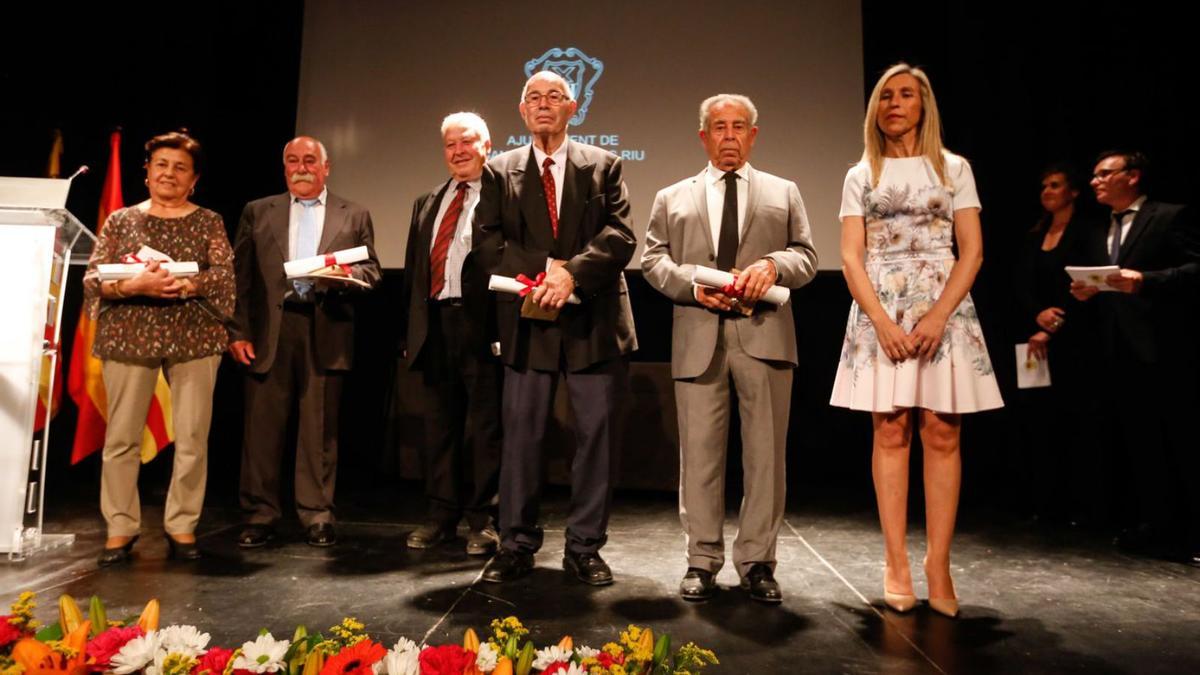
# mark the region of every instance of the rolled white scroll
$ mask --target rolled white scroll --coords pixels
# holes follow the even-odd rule
[[[692,279],[693,284],[715,289],[720,289],[735,282],[735,276],[731,273],[696,265],[693,272]],[[761,300],[779,306],[787,303],[790,298],[790,289],[775,284],[762,296]]]
[[[513,294],[518,294],[530,287],[513,278],[496,275],[491,275],[489,281],[489,290]],[[567,300],[567,304],[580,304],[579,298],[573,293]]]
[[[287,278],[295,278],[307,276],[316,271],[329,266],[349,264],[367,260],[369,256],[367,246],[359,246],[354,248],[342,250],[331,253],[285,262],[284,266]]]

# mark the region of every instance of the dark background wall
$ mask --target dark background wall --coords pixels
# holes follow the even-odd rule
[[[1012,344],[1028,337],[1014,332],[1008,293],[1016,246],[1038,216],[1038,169],[1050,161],[1068,160],[1087,173],[1095,152],[1112,145],[1132,145],[1146,150],[1155,162],[1154,194],[1163,200],[1193,203],[1198,176],[1194,107],[1187,106],[1200,60],[1180,11],[1148,3],[867,3],[863,4],[865,98],[879,73],[898,59],[924,66],[931,78],[942,110],[947,146],[972,161],[984,207],[985,263],[973,291],[1006,400],[1015,401]],[[199,3],[166,9],[48,7],[14,19],[12,35],[0,47],[1,130],[0,175],[42,175],[54,127],[63,129],[66,144],[65,169],[88,163],[95,171],[75,184],[68,207],[89,226],[94,225],[109,133],[116,124],[124,128],[123,172],[126,203],[143,200],[140,144],[152,134],[184,125],[206,144],[209,162],[195,200],[223,214],[231,236],[241,207],[249,199],[283,190],[277,155],[294,132],[303,7],[301,3]],[[802,362],[796,374],[789,456],[789,481],[794,501],[816,504],[835,491],[854,506],[871,504],[869,416],[830,408],[827,403],[850,299],[839,273],[824,273],[794,297]],[[347,402],[341,467],[342,501],[355,498],[346,487],[394,482],[403,464],[397,447],[417,420],[412,410],[391,410],[394,336],[390,314],[401,273],[392,269],[360,315],[360,358]],[[972,416],[965,422],[965,510],[1021,504],[1015,416],[1011,408]],[[234,494],[240,444],[240,383],[235,369],[226,362],[218,388],[211,448],[210,499],[228,503]],[[635,276],[630,279],[641,348],[635,360],[648,363],[667,361],[670,329],[666,302]],[[49,492],[89,489],[97,482],[99,458],[66,468],[74,411],[68,402],[55,422],[57,438]],[[78,273],[65,316],[66,353],[78,308]],[[157,461],[147,469],[147,480],[160,482],[169,466]],[[676,450],[660,442],[664,458]],[[403,160],[441,162],[434,156]]]

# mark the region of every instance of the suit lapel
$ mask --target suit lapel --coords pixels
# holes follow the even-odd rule
[[[711,226],[708,211],[706,187],[706,178],[707,166],[693,180],[691,188],[694,206],[699,216],[704,239],[707,243],[710,254],[715,258],[716,250],[712,235]]]
[[[331,253],[330,246],[347,224],[346,204],[344,200],[331,194],[327,193],[327,202],[321,240],[318,249],[318,254]]]
[[[429,253],[437,225],[436,220],[440,205],[451,182],[448,180],[440,189],[435,191],[423,206],[423,213],[419,216],[418,223],[419,230],[416,242],[417,250],[414,254],[415,279],[419,279],[423,287],[423,291],[426,295],[430,286],[429,271],[430,261]]]
[[[268,217],[268,227],[279,249],[281,260],[286,261],[290,260],[289,227],[291,197],[290,193],[286,193],[271,201]]]
[[[1118,265],[1122,265],[1128,258],[1138,239],[1148,227],[1149,222],[1153,219],[1156,205],[1147,199],[1136,213],[1134,220],[1125,239],[1121,244],[1118,255]]]
[[[563,192],[559,217],[559,226],[557,248],[562,251],[572,253],[576,251],[584,210],[588,196],[588,185],[591,180],[594,164],[588,162],[575,143],[569,143],[568,148],[568,156],[565,168],[563,183]]]
[[[742,247],[742,244],[748,240],[756,211],[758,202],[760,197],[760,181],[756,180],[756,172],[752,167],[748,167],[747,176],[748,186],[747,195],[747,202],[743,225],[740,232],[739,239],[739,252]]]
[[[554,246],[553,231],[550,222],[545,195],[539,171],[535,161],[532,146],[530,146],[527,162],[524,169],[510,168],[511,182],[519,191],[518,199],[527,229],[535,245],[546,250],[553,250]]]

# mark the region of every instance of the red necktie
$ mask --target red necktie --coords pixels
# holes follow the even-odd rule
[[[445,265],[449,248],[457,228],[458,221],[463,209],[468,183],[460,181],[456,186],[457,193],[450,204],[442,220],[436,233],[436,238],[430,253],[430,298],[436,299],[444,287]]]
[[[550,167],[555,163],[551,157],[546,157],[543,163],[543,169],[542,180],[547,203],[550,220],[554,237],[557,238],[558,226],[558,218],[555,182]]]

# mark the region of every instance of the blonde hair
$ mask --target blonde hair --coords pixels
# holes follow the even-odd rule
[[[922,111],[917,128],[917,151],[929,162],[942,184],[946,184],[944,149],[940,118],[934,94],[928,78],[922,70],[902,62],[889,67],[878,80],[870,96],[864,122],[864,151],[861,161],[869,166],[872,187],[878,186],[882,170],[885,139],[883,132],[879,129],[877,121],[882,92],[886,83],[892,78],[901,74],[909,74],[918,80]]]

